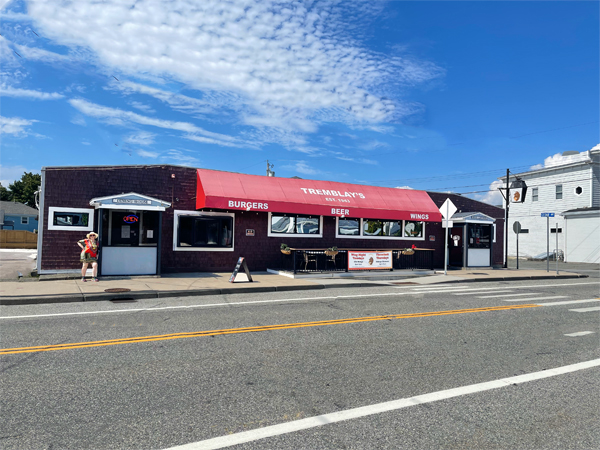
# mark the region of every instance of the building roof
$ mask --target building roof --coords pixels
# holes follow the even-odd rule
[[[4,201],[0,201],[0,209],[4,211],[5,215],[20,215],[25,216],[38,215],[39,213],[38,209],[33,208],[21,203],[17,202]]]
[[[558,163],[542,167],[537,167],[525,172],[515,173],[510,173],[510,178],[544,175],[549,172],[561,169],[587,165],[592,164],[598,164],[597,160],[594,160],[593,156],[600,154],[600,147],[596,146],[590,150],[581,152],[578,154],[564,155],[564,159]],[[498,177],[498,180],[506,181],[506,176]]]
[[[583,213],[596,212],[600,211],[600,207],[586,207],[582,208],[578,208],[565,211],[561,213],[561,215],[565,215]]]

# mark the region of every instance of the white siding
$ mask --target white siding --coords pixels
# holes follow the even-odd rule
[[[600,152],[592,155],[593,160],[594,162],[592,168],[592,180],[591,184],[592,188],[592,200],[590,206],[595,207],[600,207]]]
[[[520,221],[522,228],[529,229],[529,234],[519,234],[519,256],[534,256],[546,251],[547,242],[546,219],[541,217],[541,213],[548,212],[555,213],[555,217],[550,219],[550,228],[556,228],[556,224],[563,229],[563,233],[559,233],[558,248],[564,251],[564,219],[560,214],[565,211],[573,209],[589,207],[591,200],[590,186],[591,168],[589,164],[584,164],[573,167],[560,167],[539,173],[529,174],[521,174],[520,177],[528,184],[528,189],[525,203],[511,203],[509,213],[509,232],[508,236],[509,248],[508,252],[509,256],[516,256],[516,236],[513,230],[514,221]],[[556,248],[556,234],[550,234],[550,251]],[[558,184],[562,185],[562,199],[555,199],[556,188]],[[538,201],[532,202],[532,189],[538,187]],[[582,192],[579,196],[574,192],[577,187],[582,187]]]
[[[595,217],[572,217],[566,220],[567,224],[565,262],[572,262],[600,263],[600,215]]]

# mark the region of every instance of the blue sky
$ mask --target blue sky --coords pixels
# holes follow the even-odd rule
[[[534,166],[560,162],[562,151],[586,151],[599,144],[599,2],[395,1],[391,2],[311,1],[306,2],[185,0],[23,1],[1,0],[0,45],[1,146],[0,177],[4,186],[27,171],[39,172],[42,166],[85,165],[172,164],[265,175],[266,159],[274,164],[275,175],[462,193],[496,204],[500,202],[493,182],[507,170],[522,172]]]

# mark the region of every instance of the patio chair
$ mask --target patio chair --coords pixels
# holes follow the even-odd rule
[[[307,270],[308,263],[309,264],[314,262],[315,270],[317,270],[317,255],[314,253],[310,253],[305,251],[303,254],[304,254],[304,260],[305,266],[304,270]]]

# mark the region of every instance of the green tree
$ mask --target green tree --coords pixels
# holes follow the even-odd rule
[[[12,199],[12,193],[7,189],[0,183],[0,201],[11,201]]]
[[[11,200],[22,203],[28,206],[35,208],[35,197],[34,193],[38,190],[41,184],[41,175],[29,172],[25,172],[21,178],[8,186],[12,194],[12,198]]]

